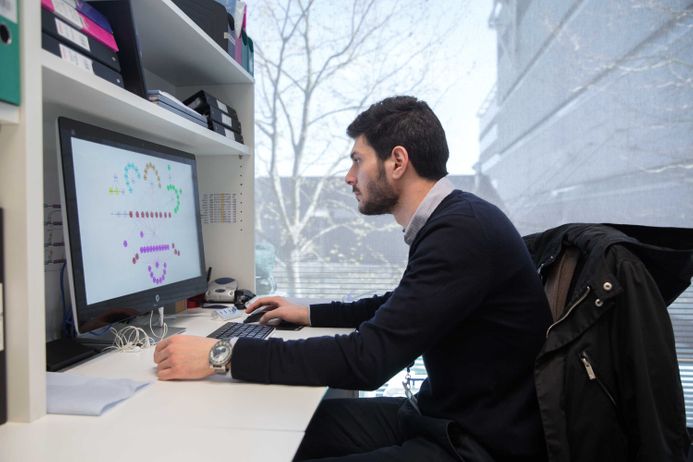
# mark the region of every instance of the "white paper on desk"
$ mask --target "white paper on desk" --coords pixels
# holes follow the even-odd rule
[[[114,405],[128,398],[141,388],[151,383],[126,379],[111,379],[90,377],[67,373],[46,372],[47,388],[47,413],[54,414],[87,415],[98,416]]]

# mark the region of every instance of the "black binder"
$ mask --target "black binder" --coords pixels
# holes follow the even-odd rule
[[[213,127],[213,122],[220,124],[237,133],[242,140],[241,132],[241,124],[235,109],[203,90],[201,90],[184,100],[183,103],[197,112],[207,117],[210,129],[214,130],[221,134],[225,134]],[[240,141],[237,136],[236,141]]]
[[[3,265],[4,267],[3,238],[3,220],[2,209],[0,209],[0,424],[7,422],[7,378],[5,342],[5,327],[4,292],[3,288],[4,274]]]
[[[243,136],[239,133],[230,129],[219,123],[208,118],[208,128],[211,130],[215,131],[215,132],[233,140],[240,143],[244,143]]]
[[[88,64],[93,74],[98,76],[123,88],[123,80],[120,74],[100,62],[88,57],[62,42],[59,41],[45,32],[42,32],[42,48],[58,56],[67,61],[72,62],[70,58],[77,56],[78,61],[84,65]]]
[[[125,89],[147,100],[147,89],[145,77],[141,61],[141,52],[136,28],[133,15],[131,0],[108,0],[89,3],[106,18],[112,27],[114,37],[119,48],[118,52]],[[173,33],[170,31],[162,31],[162,33]]]
[[[108,47],[99,41],[90,36],[79,31],[46,9],[41,8],[42,22],[42,30],[60,41],[69,45],[87,56],[91,57],[108,66],[117,72],[121,71],[118,55]]]
[[[240,121],[237,116],[235,110],[228,108],[233,112],[229,113],[222,112],[219,108],[212,106],[208,106],[206,110],[205,110],[200,113],[208,117],[212,120],[220,123],[234,131],[241,133],[241,128]]]
[[[215,0],[173,0],[174,3],[213,40],[219,45],[222,50],[228,51],[230,38],[229,31],[228,13],[223,5]]]
[[[237,117],[236,111],[228,105],[204,90],[201,90],[182,101],[183,103],[192,109],[204,115],[209,114],[209,107],[216,107],[225,113],[233,117]]]

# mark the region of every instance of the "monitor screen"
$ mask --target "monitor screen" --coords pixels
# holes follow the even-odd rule
[[[187,153],[65,118],[59,118],[59,127],[62,192],[68,263],[75,323],[80,334],[148,311],[205,291],[206,285],[197,185],[195,157]]]

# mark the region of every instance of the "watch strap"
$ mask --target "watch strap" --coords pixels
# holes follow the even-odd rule
[[[215,346],[220,342],[228,343],[229,347],[229,356],[227,360],[224,364],[218,365],[212,364],[210,356],[210,367],[218,374],[230,375],[231,361],[234,346],[238,338],[239,337],[232,337],[228,339],[223,339],[219,340]]]

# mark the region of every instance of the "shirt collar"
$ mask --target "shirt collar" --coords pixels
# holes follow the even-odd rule
[[[437,181],[433,187],[424,198],[417,208],[409,223],[404,230],[404,240],[407,245],[411,245],[419,231],[425,224],[433,212],[444,199],[455,189],[450,180],[445,177]]]

